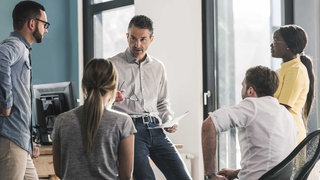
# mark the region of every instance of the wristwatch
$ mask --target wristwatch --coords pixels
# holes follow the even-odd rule
[[[217,173],[213,172],[212,173],[205,175],[204,178],[205,180],[209,180],[217,175],[215,174]]]

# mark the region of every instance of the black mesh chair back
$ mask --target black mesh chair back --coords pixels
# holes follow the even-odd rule
[[[306,180],[308,177],[311,171],[319,159],[320,155],[320,128],[308,134],[307,136],[303,141],[299,143],[297,147],[281,162],[273,168],[260,177],[259,180]]]

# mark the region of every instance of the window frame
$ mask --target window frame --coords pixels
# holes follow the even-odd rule
[[[83,60],[86,65],[88,61],[94,57],[94,24],[93,19],[94,15],[101,13],[103,11],[119,8],[124,6],[133,5],[134,5],[134,0],[116,0],[105,2],[92,4],[90,0],[83,0],[83,44],[84,50],[83,54],[84,60]]]
[[[203,116],[207,117],[208,113],[216,110],[219,106],[219,92],[218,83],[219,79],[218,68],[218,47],[217,43],[218,39],[217,34],[218,29],[217,24],[217,6],[218,0],[202,0],[202,31],[203,59],[203,100],[207,102],[207,103],[203,105]],[[292,24],[294,21],[294,4],[293,0],[286,0],[282,2],[281,9],[281,25],[288,24]],[[218,140],[217,152],[218,160],[221,155],[219,149],[220,145]],[[235,149],[230,149],[229,155],[231,156],[235,153]],[[216,161],[216,167],[221,168],[219,161]],[[209,91],[212,93],[210,97],[204,95]],[[231,133],[235,136],[236,131]]]

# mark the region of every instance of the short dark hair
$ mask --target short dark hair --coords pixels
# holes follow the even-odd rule
[[[278,89],[279,83],[279,79],[275,71],[274,71],[267,67],[263,66],[256,66],[247,70],[245,78],[245,80],[247,88],[252,87],[255,91],[258,97],[267,96],[273,96],[277,89]]]
[[[13,28],[16,30],[21,30],[26,22],[30,19],[37,18],[40,14],[40,10],[45,11],[45,10],[44,6],[36,2],[32,1],[22,1],[18,3],[13,10],[12,14],[13,22]]]
[[[129,23],[128,27],[128,31],[132,26],[134,26],[138,28],[144,29],[148,29],[150,31],[150,35],[153,35],[153,21],[151,19],[144,15],[137,15],[133,17]]]

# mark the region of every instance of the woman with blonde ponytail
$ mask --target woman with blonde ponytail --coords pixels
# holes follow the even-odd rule
[[[55,172],[58,177],[62,179],[132,179],[133,163],[134,135],[136,130],[132,121],[129,115],[110,109],[115,99],[118,80],[116,69],[112,63],[104,59],[93,59],[85,66],[82,82],[82,88],[84,96],[84,104],[79,107],[60,115],[56,118],[52,135],[53,141],[53,156]]]

